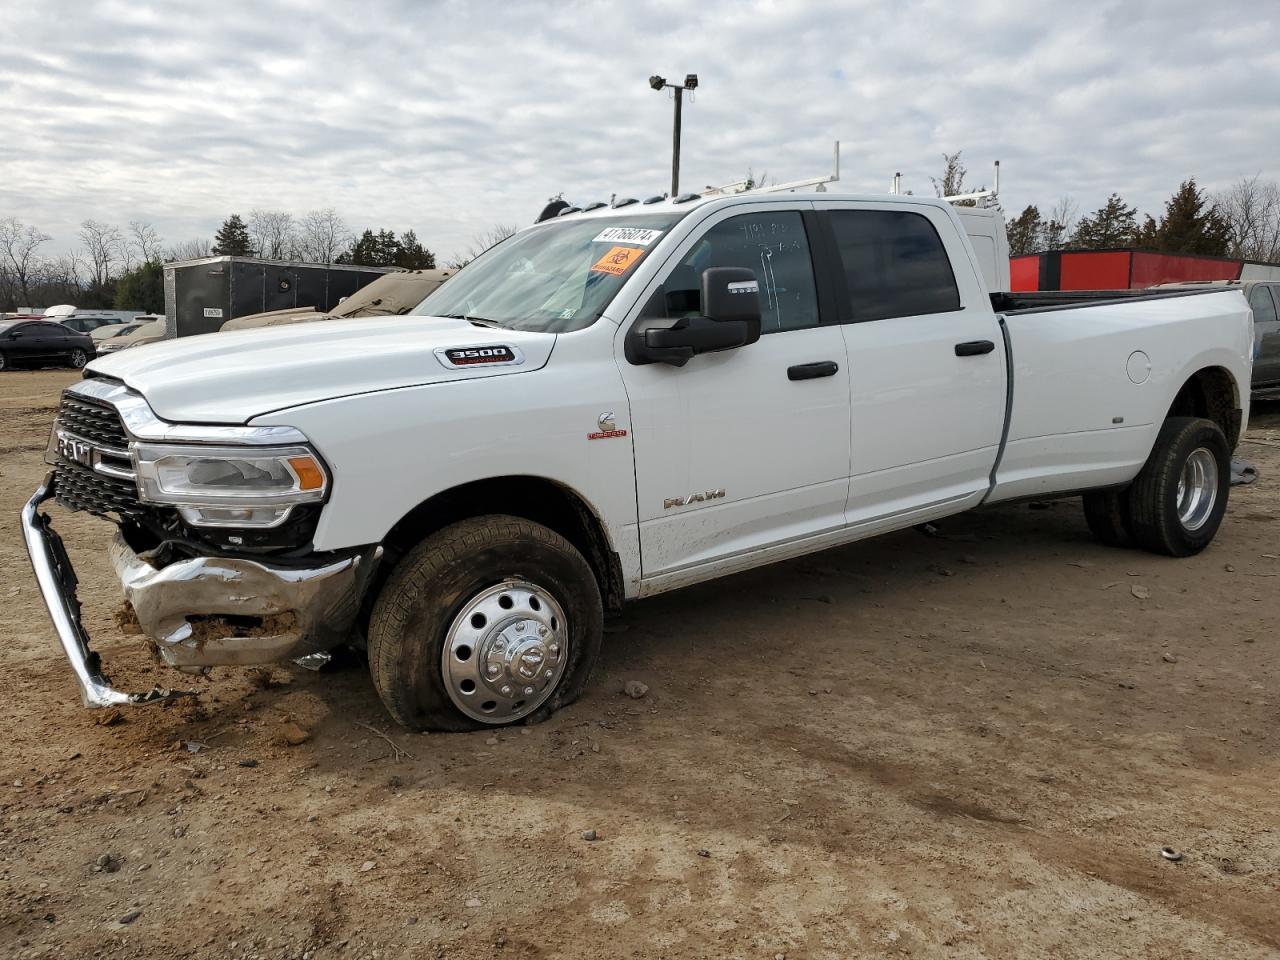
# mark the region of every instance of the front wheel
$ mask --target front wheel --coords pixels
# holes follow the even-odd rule
[[[1230,485],[1230,450],[1222,430],[1212,421],[1200,418],[1172,417],[1164,422],[1148,460],[1127,492],[1132,534],[1137,544],[1148,551],[1181,557],[1196,554],[1208,546],[1219,529],[1226,509]]]
[[[463,521],[435,533],[410,551],[387,580],[372,609],[368,640],[370,668],[374,685],[392,717],[409,729],[465,730],[541,719],[577,698],[584,688],[600,648],[603,616],[599,587],[587,561],[567,540],[544,526],[511,516],[484,516]]]
[[[88,360],[87,353],[81,349],[74,349],[69,356],[69,361],[71,366],[76,369],[81,369],[87,364]]]
[[[9,364],[7,359],[3,352],[0,352],[0,372],[4,371],[9,369]]]

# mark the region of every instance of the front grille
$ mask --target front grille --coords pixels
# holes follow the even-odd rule
[[[104,475],[59,453],[57,457],[55,491],[56,499],[65,507],[123,521],[140,520],[148,511],[138,500],[136,485],[134,480]],[[127,450],[128,439],[118,414],[112,407],[64,392],[57,420],[57,429],[71,433],[101,449]]]
[[[60,455],[56,468],[55,494],[58,502],[69,509],[83,511],[109,518],[113,515],[121,520],[141,520],[148,511],[138,500],[136,486],[133,481],[101,475]]]
[[[127,436],[117,412],[112,408],[96,402],[64,393],[58,416],[60,428],[99,445],[123,450],[128,448]]]

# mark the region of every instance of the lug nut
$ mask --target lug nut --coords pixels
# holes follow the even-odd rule
[[[549,669],[545,671],[544,676],[549,679],[553,676],[553,671]]]
[[[540,626],[538,630],[539,635],[545,638],[550,633],[546,626]]]
[[[495,677],[499,674],[500,670],[499,666],[496,664],[488,664],[487,672],[490,677]]]
[[[549,650],[552,655],[558,655],[560,651],[559,645],[555,643],[549,644]]]
[[[501,692],[504,696],[508,696],[512,693],[512,688],[508,685],[503,685],[501,688]]]
[[[533,686],[526,686],[523,691],[526,696],[532,695],[535,691]]]

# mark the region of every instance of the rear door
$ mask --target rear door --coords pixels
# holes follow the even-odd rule
[[[895,526],[916,515],[947,513],[975,505],[986,495],[1003,431],[1006,402],[1005,356],[1001,331],[958,224],[947,209],[929,205],[859,203],[847,201],[818,201],[842,283],[838,283],[851,382],[851,479],[846,521],[853,526]]]
[[[1280,287],[1262,283],[1252,286],[1248,300],[1254,316],[1255,352],[1252,379],[1253,386],[1258,386],[1280,382],[1280,301]]]

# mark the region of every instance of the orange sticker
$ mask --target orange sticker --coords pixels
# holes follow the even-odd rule
[[[600,272],[618,276],[625,274],[630,267],[642,257],[645,251],[637,248],[620,246],[615,246],[591,267],[591,272]]]

